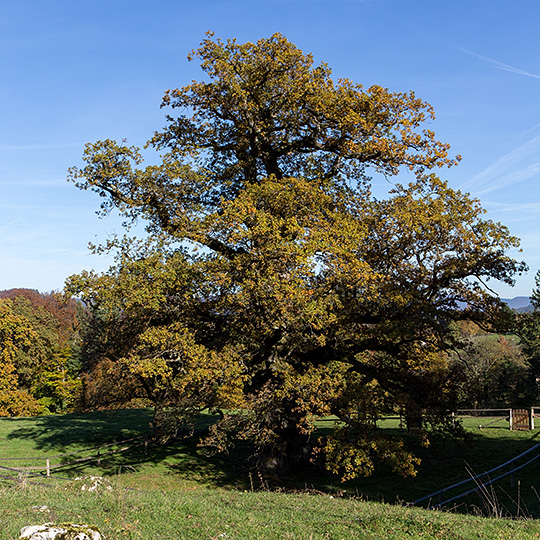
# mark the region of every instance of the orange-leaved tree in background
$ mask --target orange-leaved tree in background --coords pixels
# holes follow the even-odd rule
[[[29,392],[19,388],[18,380],[15,363],[15,357],[19,349],[29,346],[33,335],[31,326],[25,318],[14,313],[11,300],[2,299],[0,303],[0,416],[32,415],[39,411],[39,406],[37,402]]]

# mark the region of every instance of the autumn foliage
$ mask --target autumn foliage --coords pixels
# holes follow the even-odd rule
[[[118,211],[130,223],[145,222],[147,236],[112,238],[94,250],[116,252],[116,264],[103,274],[84,272],[69,279],[68,286],[101,320],[95,333],[106,346],[102,353],[132,384],[131,396],[139,393],[154,403],[156,436],[164,437],[171,424],[166,418],[182,419],[206,407],[222,413],[205,444],[222,451],[238,437],[254,442],[256,464],[266,471],[282,471],[323,455],[330,469],[348,479],[385,464],[404,476],[414,474],[417,460],[401,441],[385,439],[375,428],[376,417],[389,411],[402,410],[424,441],[427,424],[446,426],[447,413],[455,404],[455,388],[445,352],[458,344],[450,323],[466,319],[488,326],[500,321],[501,304],[483,285],[491,277],[509,283],[524,267],[505,253],[519,243],[502,225],[484,219],[479,202],[450,187],[432,171],[459,162],[425,125],[435,117],[431,106],[410,93],[394,93],[377,85],[366,89],[344,78],[334,82],[327,64],[314,65],[313,58],[278,34],[254,43],[223,42],[209,35],[189,58],[199,60],[207,79],[166,92],[161,105],[169,110],[166,127],[151,138],[147,146],[159,153],[155,164],[144,166],[139,148],[109,140],[86,145],[83,167],[71,169],[70,178],[80,189],[94,191],[102,198],[101,212]],[[391,179],[405,170],[409,184],[394,183],[386,199],[374,198],[369,185],[374,175]],[[339,418],[334,435],[314,444],[315,419],[332,414]]]
[[[28,289],[13,289],[0,292],[0,353],[2,360],[0,364],[0,416],[24,416],[54,412],[67,411],[77,398],[80,383],[78,379],[79,367],[77,346],[78,310],[76,301],[65,301],[62,295],[55,293],[44,294]]]

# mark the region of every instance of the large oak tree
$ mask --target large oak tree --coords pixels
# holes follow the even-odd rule
[[[451,320],[470,319],[488,325],[497,322],[501,304],[485,285],[491,277],[509,283],[524,266],[505,254],[519,243],[503,226],[484,219],[479,202],[450,187],[431,171],[458,163],[425,125],[435,118],[431,106],[410,93],[394,93],[377,85],[367,89],[344,78],[333,82],[328,65],[314,65],[313,59],[279,34],[251,43],[223,42],[210,34],[188,58],[199,58],[206,80],[166,92],[161,106],[168,108],[167,125],[147,142],[160,156],[145,168],[139,149],[109,140],[86,145],[83,168],[72,168],[70,178],[79,188],[95,191],[102,197],[101,213],[118,210],[129,224],[145,222],[146,238],[113,238],[95,250],[116,250],[118,263],[104,274],[84,273],[69,279],[69,289],[100,314],[106,342],[114,341],[108,359],[156,405],[155,428],[160,435],[165,428],[164,409],[175,406],[183,411],[212,407],[226,412],[211,434],[214,445],[224,447],[228,430],[255,442],[261,467],[280,471],[312,456],[309,437],[316,417],[334,413],[341,419],[334,436],[319,444],[330,468],[346,477],[368,473],[382,460],[403,474],[413,473],[415,460],[398,441],[386,441],[373,428],[373,419],[384,410],[402,406],[410,419],[441,419],[452,404],[452,377],[441,351],[451,348],[456,335],[449,330]],[[407,185],[395,184],[387,199],[377,200],[369,189],[373,174],[390,179],[404,171],[413,180]]]

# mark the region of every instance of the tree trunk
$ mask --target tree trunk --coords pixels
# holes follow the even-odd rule
[[[166,419],[166,413],[162,404],[160,403],[155,403],[152,424],[152,438],[157,442],[161,444],[166,442],[167,438]]]
[[[276,475],[286,474],[303,468],[309,464],[312,453],[312,447],[309,441],[309,437],[300,433],[295,425],[277,431],[278,438],[273,444],[263,447],[259,452],[257,458],[257,465],[260,471],[265,474]]]
[[[407,406],[405,410],[405,414],[407,430],[409,432],[422,429],[423,423],[423,414],[422,410],[416,407],[411,407]]]

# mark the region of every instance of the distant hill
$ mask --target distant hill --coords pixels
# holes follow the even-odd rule
[[[501,300],[507,304],[511,308],[516,311],[521,312],[528,312],[533,310],[533,308],[529,297],[523,296],[519,296],[514,298],[510,299],[501,298]]]

